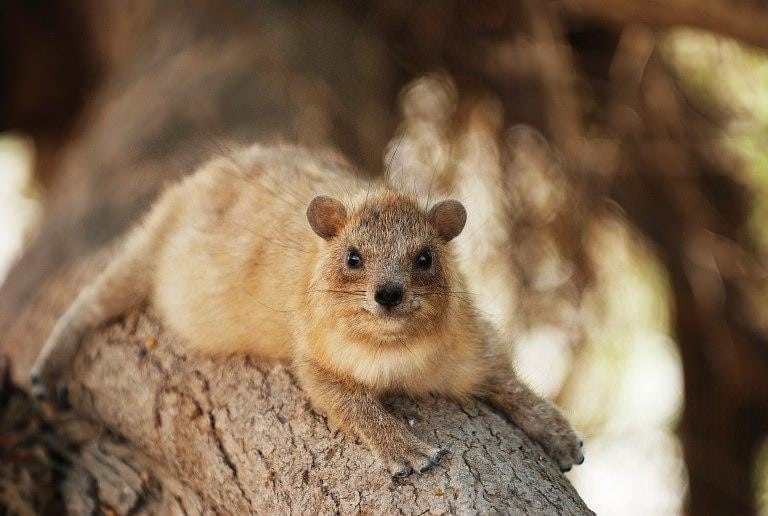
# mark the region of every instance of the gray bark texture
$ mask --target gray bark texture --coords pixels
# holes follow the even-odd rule
[[[71,513],[91,514],[95,509],[107,514],[386,513],[478,513],[589,514],[589,509],[551,460],[525,434],[487,406],[473,402],[462,406],[439,397],[420,400],[392,399],[391,406],[422,439],[449,448],[451,454],[432,472],[393,481],[362,442],[330,425],[324,417],[313,411],[286,364],[260,362],[246,356],[197,356],[186,351],[180,339],[165,330],[150,309],[133,312],[86,337],[68,378],[69,396],[74,411],[51,415],[60,437],[58,448],[72,465],[64,476],[64,502]],[[83,280],[91,276],[106,261],[104,253],[52,281],[14,328],[28,343],[39,342]]]

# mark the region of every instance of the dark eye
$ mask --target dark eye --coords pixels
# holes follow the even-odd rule
[[[346,263],[351,268],[359,268],[362,264],[362,258],[359,252],[354,249],[350,249],[347,254]]]
[[[432,263],[432,258],[431,254],[429,250],[423,250],[418,256],[416,260],[416,264],[418,268],[426,269],[430,267]]]

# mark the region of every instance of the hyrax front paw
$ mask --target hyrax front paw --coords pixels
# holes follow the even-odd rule
[[[583,442],[574,434],[570,436],[558,435],[554,433],[544,437],[540,443],[547,453],[558,465],[562,472],[567,472],[571,470],[574,465],[579,465],[583,463],[585,459],[582,450]]]
[[[579,465],[584,462],[583,447],[583,442],[572,429],[567,420],[553,407],[548,407],[547,414],[543,419],[542,424],[534,437],[546,452],[558,465],[561,471],[565,472],[570,471],[573,465]]]
[[[422,442],[413,435],[403,435],[390,438],[379,438],[372,446],[373,450],[384,463],[392,476],[396,478],[409,476],[414,470],[420,473],[426,473],[441,461],[448,451]]]

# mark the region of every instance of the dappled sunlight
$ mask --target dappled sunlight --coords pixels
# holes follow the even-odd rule
[[[768,57],[764,51],[747,46],[728,38],[701,31],[677,30],[667,36],[664,48],[684,83],[688,85],[692,94],[727,113],[726,122],[719,131],[719,137],[716,143],[722,151],[740,160],[741,180],[753,191],[748,230],[763,254],[768,253],[768,131]],[[754,317],[764,327],[768,327],[768,290],[763,281],[746,285]],[[755,483],[762,513],[768,515],[768,451],[758,456],[755,468]],[[739,263],[730,266],[760,268],[757,274],[764,279],[766,275],[761,264]],[[732,249],[729,255],[737,254],[737,259],[745,259]]]
[[[0,284],[19,255],[35,224],[39,220],[41,207],[38,196],[32,186],[32,170],[34,155],[34,150],[31,140],[10,133],[0,133],[0,194]]]
[[[682,404],[682,373],[680,360],[669,332],[669,300],[668,287],[659,265],[653,256],[626,224],[619,218],[609,217],[593,225],[588,248],[596,279],[584,296],[582,315],[585,332],[584,347],[574,369],[569,387],[561,396],[576,424],[586,435],[588,461],[582,466],[568,475],[593,509],[600,514],[664,514],[680,512],[684,495],[684,466],[675,431]]]
[[[502,127],[501,107],[491,99],[469,101],[457,116],[454,85],[443,75],[420,78],[404,90],[401,99],[403,122],[383,161],[391,181],[425,197],[456,196],[466,205],[469,213],[466,231],[457,241],[460,259],[478,308],[507,335],[517,371],[539,392],[558,401],[586,438],[587,461],[568,474],[589,506],[603,514],[627,514],[626,507],[635,507],[635,514],[680,512],[685,494],[685,472],[675,429],[682,405],[682,374],[680,360],[670,333],[670,295],[662,267],[647,246],[619,215],[608,214],[591,220],[584,242],[592,278],[584,285],[574,265],[571,244],[562,239],[563,223],[579,211],[579,199],[568,185],[557,157],[538,133],[527,126]]]

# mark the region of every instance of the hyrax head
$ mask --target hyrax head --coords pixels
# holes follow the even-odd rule
[[[314,282],[314,297],[330,310],[330,316],[344,328],[356,334],[387,338],[399,338],[431,333],[441,324],[455,295],[457,276],[452,252],[448,243],[461,232],[466,221],[466,211],[457,200],[443,200],[425,211],[411,198],[389,189],[369,194],[356,205],[346,207],[338,200],[324,196],[315,197],[308,206],[307,218],[314,232],[325,240]]]

